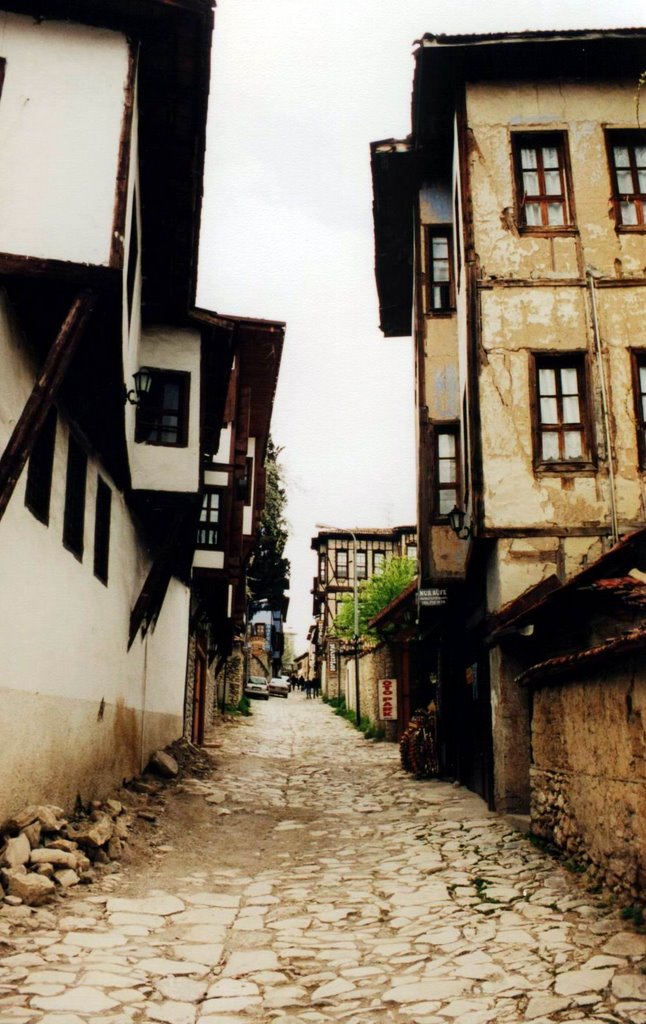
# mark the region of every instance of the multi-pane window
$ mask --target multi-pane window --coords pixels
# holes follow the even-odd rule
[[[356,553],[356,569],[357,579],[367,579],[367,552],[364,550],[358,550]]]
[[[536,416],[537,426],[538,461],[542,463],[573,463],[589,461],[589,443],[586,434],[586,402],[585,379],[583,358],[571,355],[560,358],[536,358],[537,400]]]
[[[635,387],[636,415],[639,445],[640,463],[642,468],[646,467],[646,351],[633,353],[633,363]]]
[[[432,313],[439,313],[450,312],[454,307],[454,298],[451,235],[449,229],[435,229],[430,226],[427,231],[428,293],[428,311]]]
[[[413,544],[408,544],[406,548],[406,557],[412,560],[417,560],[417,546]]]
[[[348,577],[348,549],[336,549],[336,577],[340,579]]]
[[[385,563],[385,552],[381,550],[373,550],[373,573],[378,573],[382,571]]]
[[[87,461],[86,453],[70,434],[68,444],[68,451],[63,534],[63,542],[66,548],[82,559],[84,545],[84,531]]]
[[[94,575],[102,582],[107,585],[108,581],[111,511],[111,490],[109,486],[102,478],[98,476],[97,485],[95,512],[94,555]]]
[[[646,228],[646,131],[621,132],[609,131],[608,136],[608,145],[610,158],[616,221],[618,225]]]
[[[571,220],[569,208],[564,136],[544,133],[533,133],[528,135],[515,134],[513,139],[516,182],[516,193],[519,225],[526,228],[554,229],[568,226]]]
[[[223,501],[223,490],[207,490],[203,496],[197,533],[197,548],[211,550],[221,547],[221,521]]]
[[[435,431],[435,476],[434,499],[434,518],[440,518],[447,517],[452,510],[458,503],[459,480],[458,475],[458,458],[457,427],[438,427]]]
[[[151,386],[148,393],[142,397],[137,408],[135,438],[136,442],[169,446],[185,447],[188,439],[188,399],[190,374],[153,370]]]
[[[319,581],[324,584],[326,581],[327,575],[326,554],[323,552],[319,552]]]
[[[56,434],[57,415],[55,409],[51,409],[42,427],[34,446],[29,461],[25,497],[25,504],[35,517],[45,524],[49,522],[50,499]]]

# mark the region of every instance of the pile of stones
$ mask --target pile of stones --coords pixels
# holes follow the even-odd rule
[[[96,879],[98,871],[127,856],[127,838],[134,821],[133,816],[119,800],[109,799],[103,802],[94,800],[88,812],[69,821],[60,807],[50,805],[30,806],[6,821],[0,829],[0,901],[10,905],[39,906],[54,899],[62,892],[78,884],[89,884]]]

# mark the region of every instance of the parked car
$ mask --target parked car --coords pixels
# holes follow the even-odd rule
[[[273,677],[270,679],[268,688],[270,694],[280,696],[287,698],[289,694],[289,679],[282,676],[280,677]]]
[[[267,700],[269,699],[269,688],[267,680],[263,677],[254,675],[248,677],[244,690],[246,696]]]

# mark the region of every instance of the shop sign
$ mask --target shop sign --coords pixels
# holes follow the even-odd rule
[[[398,715],[397,704],[397,683],[396,679],[380,679],[378,682],[378,718],[384,720],[397,720]]]
[[[336,676],[338,673],[338,657],[337,646],[335,642],[329,640],[328,645],[328,662],[330,675]]]
[[[421,607],[436,607],[445,605],[448,600],[448,593],[446,588],[427,588],[418,590],[418,602]]]

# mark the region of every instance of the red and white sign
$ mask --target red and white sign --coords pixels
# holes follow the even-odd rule
[[[378,717],[383,720],[397,720],[398,715],[397,706],[397,683],[396,679],[382,679],[378,681]]]

